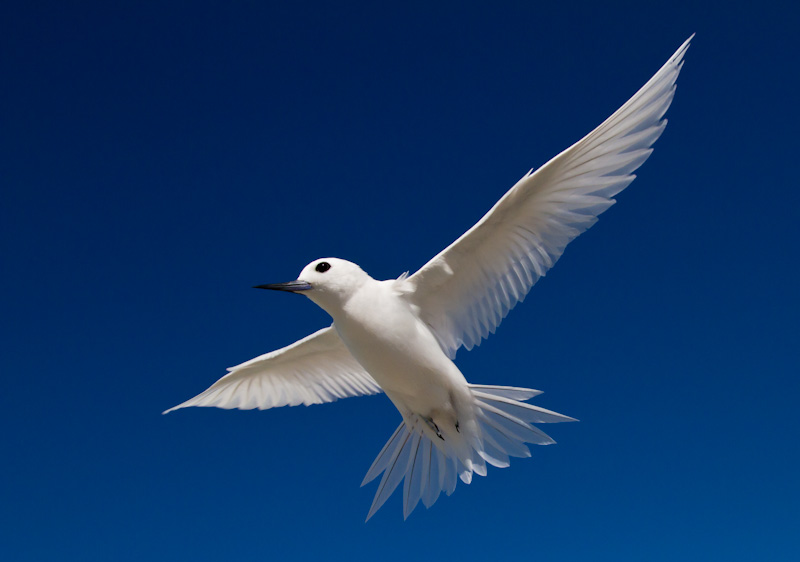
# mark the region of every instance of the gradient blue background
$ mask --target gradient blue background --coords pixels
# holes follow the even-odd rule
[[[0,9],[0,303],[3,385],[0,394],[0,559],[13,561],[377,559],[381,560],[800,560],[800,502],[797,405],[800,356],[797,150],[798,18],[791,3],[700,2],[560,5],[526,2],[479,5],[445,2],[396,5],[236,2],[3,3]],[[358,488],[361,478],[400,418],[384,395],[264,412],[192,409],[161,417],[161,411],[205,389],[229,366],[292,342],[330,322],[326,314],[301,297],[252,290],[251,285],[293,279],[308,260],[333,254],[356,262],[378,279],[418,268],[475,222],[517,179],[584,135],[632,95],[694,31],[669,125],[637,179],[594,228],[570,245],[561,261],[479,349],[459,353],[458,364],[472,382],[530,386],[547,391],[536,403],[582,420],[548,428],[558,442],[466,486],[403,522],[398,495],[364,525],[375,487]]]

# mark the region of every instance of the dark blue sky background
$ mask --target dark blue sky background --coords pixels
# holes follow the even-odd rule
[[[378,559],[383,560],[800,560],[800,500],[797,403],[800,357],[797,152],[798,18],[792,3],[696,2],[641,3],[387,3],[193,2],[4,3],[0,8],[0,347],[4,374],[0,405],[0,559],[14,561]],[[327,315],[302,297],[252,290],[251,285],[293,279],[307,262],[329,254],[355,261],[377,279],[415,270],[474,223],[518,179],[590,131],[638,89],[694,31],[668,127],[636,179],[594,228],[570,245],[561,261],[482,346],[456,359],[471,382],[529,386],[546,391],[535,403],[581,419],[580,423],[549,427],[557,446],[535,448],[533,458],[514,462],[403,521],[397,495],[366,525],[364,521],[375,489],[358,483],[400,418],[384,395],[263,412],[192,409],[161,417],[160,412],[200,392],[232,365],[285,345],[329,323]]]

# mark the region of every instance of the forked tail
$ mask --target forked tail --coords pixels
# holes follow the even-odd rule
[[[464,448],[452,445],[443,437],[432,432],[428,421],[417,415],[412,415],[401,423],[376,458],[362,482],[362,486],[383,474],[368,515],[367,520],[381,507],[403,479],[404,518],[408,517],[421,499],[427,509],[434,504],[443,490],[449,496],[455,489],[458,475],[467,484],[471,483],[472,472],[486,476],[486,463],[502,468],[509,466],[511,457],[528,457],[532,455],[525,443],[544,445],[555,443],[553,439],[531,424],[572,421],[578,420],[523,402],[541,393],[537,390],[523,388],[480,385],[469,385],[473,398],[478,435],[465,436],[470,454],[463,453]]]

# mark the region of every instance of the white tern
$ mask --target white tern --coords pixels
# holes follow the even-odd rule
[[[632,182],[635,170],[647,159],[666,124],[665,113],[671,103],[690,38],[630,100],[584,138],[517,182],[480,221],[415,273],[384,281],[374,280],[356,264],[337,258],[316,259],[304,268],[296,281],[257,287],[304,294],[332,317],[334,323],[286,347],[236,366],[203,393],[167,411],[192,406],[249,409],[329,402],[340,398],[385,392],[402,416],[402,421],[366,474],[362,485],[383,474],[367,518],[371,517],[403,480],[404,518],[421,502],[429,508],[444,490],[450,496],[459,477],[468,485],[473,474],[486,475],[487,466],[508,467],[510,457],[530,457],[526,443],[544,445],[555,442],[532,423],[575,421],[569,417],[526,403],[541,391],[524,388],[469,384],[453,361],[458,348],[471,349],[495,330],[504,317],[560,257],[567,244],[588,228],[616,201],[612,198]]]

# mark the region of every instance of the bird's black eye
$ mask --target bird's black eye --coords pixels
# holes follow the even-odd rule
[[[331,268],[331,265],[327,262],[322,262],[318,263],[314,269],[318,272],[323,273],[327,271]]]

